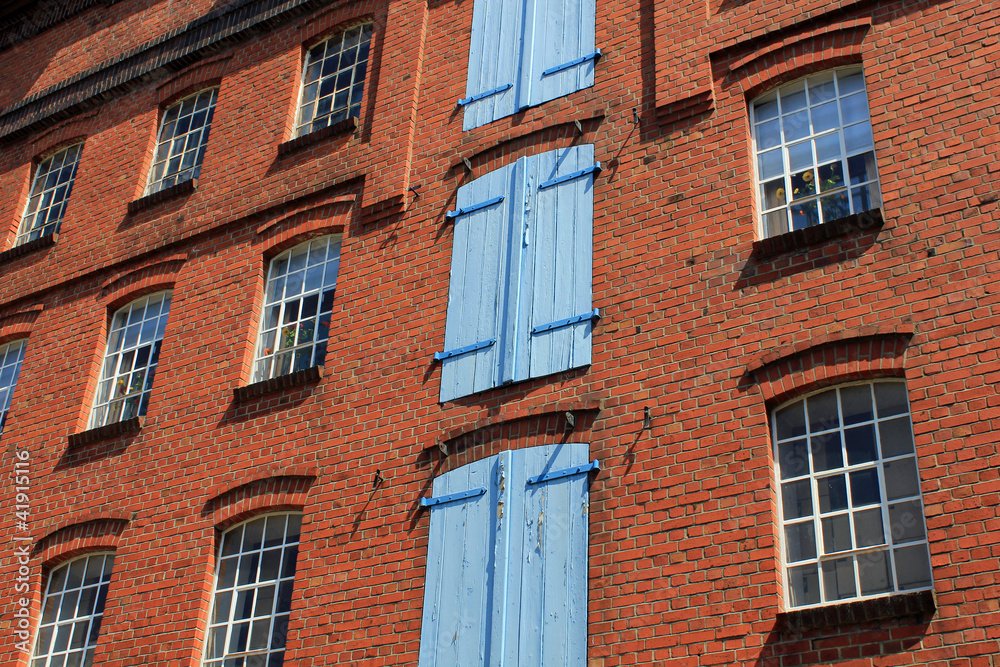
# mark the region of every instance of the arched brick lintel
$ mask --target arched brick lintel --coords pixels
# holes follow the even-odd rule
[[[262,471],[247,478],[237,479],[218,485],[211,490],[212,497],[206,502],[203,512],[212,516],[212,521],[218,530],[223,531],[257,514],[283,510],[300,510],[305,507],[309,490],[318,475],[318,469],[304,467],[270,471]]]
[[[97,511],[84,513],[74,514],[48,527],[47,531],[37,542],[36,549],[40,554],[43,565],[50,568],[86,552],[99,551],[117,551],[120,537],[131,519],[131,514],[125,512],[109,511]]]
[[[763,47],[732,63],[729,68],[730,74],[741,86],[748,100],[788,81],[819,71],[861,62],[863,43],[871,27],[871,18],[844,21],[794,39],[788,39]]]
[[[852,330],[847,330],[815,338],[771,351],[747,366],[747,374],[758,386],[767,405],[775,406],[797,395],[804,394],[819,388],[849,381],[885,377],[903,377],[905,373],[905,354],[914,332],[911,325],[882,325]]]

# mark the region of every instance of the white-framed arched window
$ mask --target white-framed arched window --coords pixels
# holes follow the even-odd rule
[[[302,243],[278,255],[270,262],[255,358],[253,381],[258,382],[324,363],[331,324],[331,315],[340,261],[341,242],[339,234],[318,238]]]
[[[750,104],[750,110],[758,204],[762,237],[768,237],[824,223],[881,206],[873,139],[863,70],[855,66],[823,72],[786,84],[755,99]]]
[[[115,557],[110,553],[92,553],[77,558],[52,569],[48,578],[30,667],[62,667],[72,665],[90,667],[101,624]]]
[[[117,311],[112,319],[95,402],[89,426],[95,428],[145,414],[159,358],[161,345],[169,313],[172,293],[167,290],[136,299]]]
[[[280,513],[260,516],[227,530],[221,538],[203,665],[207,667],[220,667],[238,664],[248,667],[280,667],[283,663],[301,526],[301,515],[296,513]]]
[[[930,589],[932,582],[921,490],[905,383],[896,379],[843,385],[825,389],[782,405],[772,412],[772,432],[779,501],[786,598],[790,607],[795,608]]]

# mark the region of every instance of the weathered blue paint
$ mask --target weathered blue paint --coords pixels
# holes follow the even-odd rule
[[[590,364],[591,329],[597,312],[592,306],[593,181],[599,171],[592,145],[582,145],[525,157],[458,189],[458,210],[464,213],[456,219],[444,352],[435,353],[435,359],[444,361],[440,398],[442,402],[493,387]]]
[[[585,475],[553,475],[575,467],[591,468],[587,444],[568,443],[510,451],[458,468],[434,480],[433,494],[452,494],[489,480],[489,491],[475,499],[432,507],[419,665],[425,667],[444,665],[482,665],[499,666],[533,665],[583,667],[586,663],[588,502],[589,478]],[[469,575],[477,571],[480,577],[478,584]],[[536,484],[529,479],[546,478]]]
[[[466,95],[458,104],[464,108],[463,130],[469,130],[525,109],[594,85],[594,64],[601,53],[595,46],[596,0],[476,0],[474,7]]]
[[[493,205],[476,210],[455,220],[450,287],[443,351],[457,350],[492,340],[500,341],[501,306],[504,298],[502,280],[505,275],[512,210],[509,194],[516,165],[508,165],[459,188],[457,202],[460,209],[503,196],[503,200]],[[440,400],[445,401],[497,386],[498,344],[478,348],[467,354],[453,355],[443,358]]]

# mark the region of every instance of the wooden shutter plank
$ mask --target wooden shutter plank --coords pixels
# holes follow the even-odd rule
[[[445,352],[463,349],[470,351],[443,359],[440,398],[442,402],[487,389],[497,385],[497,367],[500,357],[498,344],[484,345],[489,340],[498,340],[502,305],[502,276],[510,218],[510,188],[514,170],[512,164],[483,176],[460,188],[457,197],[458,210],[472,208],[477,204],[500,197],[504,198],[490,206],[475,209],[464,215],[456,216],[444,347]]]
[[[522,106],[535,106],[593,85],[596,58],[588,58],[567,67],[572,62],[595,53],[596,0],[527,0],[534,4],[534,10],[527,25],[525,37],[525,63],[522,67],[522,84],[529,92],[524,97]],[[555,70],[547,75],[545,70]]]
[[[502,662],[493,659],[493,665],[559,665],[583,667],[586,661],[588,501],[589,480],[585,474],[529,485],[527,480],[551,470],[587,464],[589,456],[589,446],[578,443],[566,443],[511,451],[506,482],[510,490],[508,503],[511,522],[507,576],[511,586],[506,606]]]
[[[421,667],[483,664],[491,617],[492,579],[488,570],[492,566],[494,541],[492,517],[497,500],[496,469],[497,457],[491,457],[467,465],[439,476],[434,482],[432,496],[439,497],[485,487],[488,493],[434,506],[428,510],[431,514],[419,661]]]
[[[547,185],[536,192],[532,219],[529,224],[534,242],[522,276],[522,291],[531,293],[530,303],[522,301],[519,317],[526,342],[519,356],[519,379],[542,376],[591,363],[590,344],[593,320],[585,318],[566,326],[551,328],[544,326],[592,311],[593,172],[568,180],[560,180],[563,176],[586,170],[595,165],[593,145],[584,145],[538,155],[536,183]]]
[[[473,9],[473,21],[469,57],[463,126],[466,131],[512,114],[517,109],[518,77],[521,60],[521,47],[520,38],[523,9],[523,0],[476,0]]]

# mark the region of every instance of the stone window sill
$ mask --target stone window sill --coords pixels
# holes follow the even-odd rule
[[[761,259],[811,246],[835,238],[849,235],[853,233],[869,231],[883,227],[882,209],[876,208],[815,226],[789,232],[754,242],[752,256]]]
[[[329,137],[350,134],[354,132],[358,126],[358,119],[355,117],[350,117],[319,130],[314,131],[283,143],[278,146],[278,155],[283,156],[289,153],[297,151],[301,148],[323,140]]]
[[[323,377],[323,367],[319,365],[248,385],[235,388],[233,392],[235,401],[240,402],[290,388],[317,382]]]
[[[128,212],[131,216],[138,212],[168,199],[189,194],[197,188],[198,179],[190,179],[153,193],[149,194],[128,203]]]
[[[76,447],[95,442],[126,434],[137,433],[141,430],[145,417],[140,416],[90,429],[79,433],[73,434],[69,436],[69,443],[70,447]]]
[[[790,611],[777,614],[778,630],[796,632],[820,628],[827,628],[868,622],[885,619],[913,616],[926,616],[932,614],[936,608],[933,591],[928,590],[827,606]]]
[[[58,233],[50,233],[28,242],[14,246],[0,253],[0,262],[8,260],[31,253],[31,252],[49,247],[57,243],[59,237]]]

